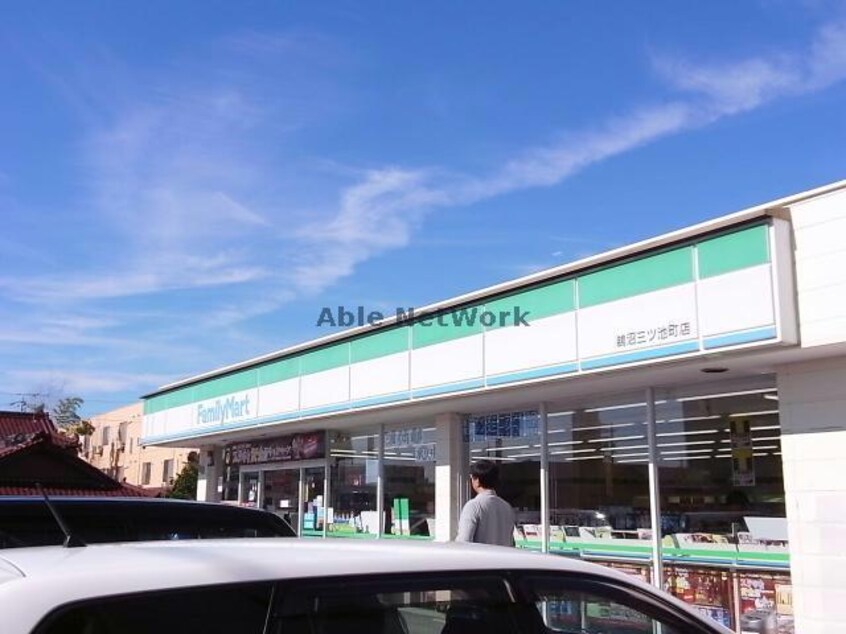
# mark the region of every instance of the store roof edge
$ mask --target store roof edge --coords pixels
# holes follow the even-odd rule
[[[701,235],[714,232],[762,217],[783,217],[787,207],[808,199],[828,194],[841,189],[846,189],[846,178],[829,184],[761,204],[736,212],[686,227],[565,264],[473,291],[415,309],[417,314],[433,312],[465,304],[487,297],[529,286],[626,258]],[[384,320],[377,326],[362,326],[345,330],[301,343],[263,355],[169,383],[152,392],[140,397],[146,399],[183,387],[287,356],[390,327],[397,322],[396,316]]]

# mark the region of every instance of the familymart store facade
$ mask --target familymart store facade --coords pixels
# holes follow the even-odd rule
[[[846,246],[846,182],[841,182],[418,310],[414,317],[358,328],[175,383],[145,397],[144,443],[203,447],[199,498],[267,508],[285,518],[303,537],[328,538],[450,540],[455,534],[459,510],[469,495],[466,475],[470,462],[483,457],[501,464],[501,494],[517,511],[516,541],[520,547],[594,560],[649,579],[739,632],[831,632],[846,623],[836,606],[846,589],[838,558],[846,553],[846,478],[842,476],[846,443]]]

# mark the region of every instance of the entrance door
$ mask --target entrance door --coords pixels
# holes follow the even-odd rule
[[[241,477],[241,483],[240,502],[246,506],[258,507],[259,501],[260,476],[259,472],[244,472]]]
[[[276,514],[286,521],[297,534],[301,535],[300,518],[300,469],[282,469],[264,472],[264,486],[262,508]]]
[[[323,536],[326,507],[324,497],[325,467],[309,467],[302,469],[303,495],[303,520],[302,535]]]

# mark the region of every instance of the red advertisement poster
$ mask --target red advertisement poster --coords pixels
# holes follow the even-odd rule
[[[740,629],[743,634],[795,634],[792,604],[792,589],[789,575],[761,573],[744,573],[739,576],[740,594]]]
[[[691,605],[704,616],[708,617],[728,627],[732,627],[732,589],[729,573],[725,571],[679,566],[673,566],[665,568],[665,589],[673,595]]]

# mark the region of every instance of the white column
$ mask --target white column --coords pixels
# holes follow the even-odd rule
[[[547,407],[546,403],[540,403],[539,407],[540,457],[540,504],[541,526],[541,540],[542,552],[549,552],[550,520],[549,489],[549,466],[548,443],[548,426]]]
[[[448,413],[437,416],[435,421],[436,433],[435,507],[435,541],[451,541],[457,533],[460,497],[460,486],[465,475],[464,460],[462,449],[462,418],[458,414]]]
[[[218,502],[222,498],[218,488],[219,477],[223,474],[222,453],[222,447],[207,446],[200,449],[199,454],[199,467],[197,487],[197,500],[201,501]]]
[[[378,433],[377,450],[378,454],[377,479],[377,539],[381,539],[385,530],[384,488],[384,450],[385,426],[380,424]]]
[[[844,476],[846,449],[846,357],[836,358],[778,367],[778,400],[788,530],[795,629],[803,634],[846,632],[846,615],[843,610],[846,600],[846,480]]]
[[[646,389],[647,431],[649,458],[648,471],[652,537],[652,550],[653,568],[652,583],[659,588],[663,588],[662,529],[661,518],[659,464],[660,457],[657,448],[654,389],[650,387]]]

